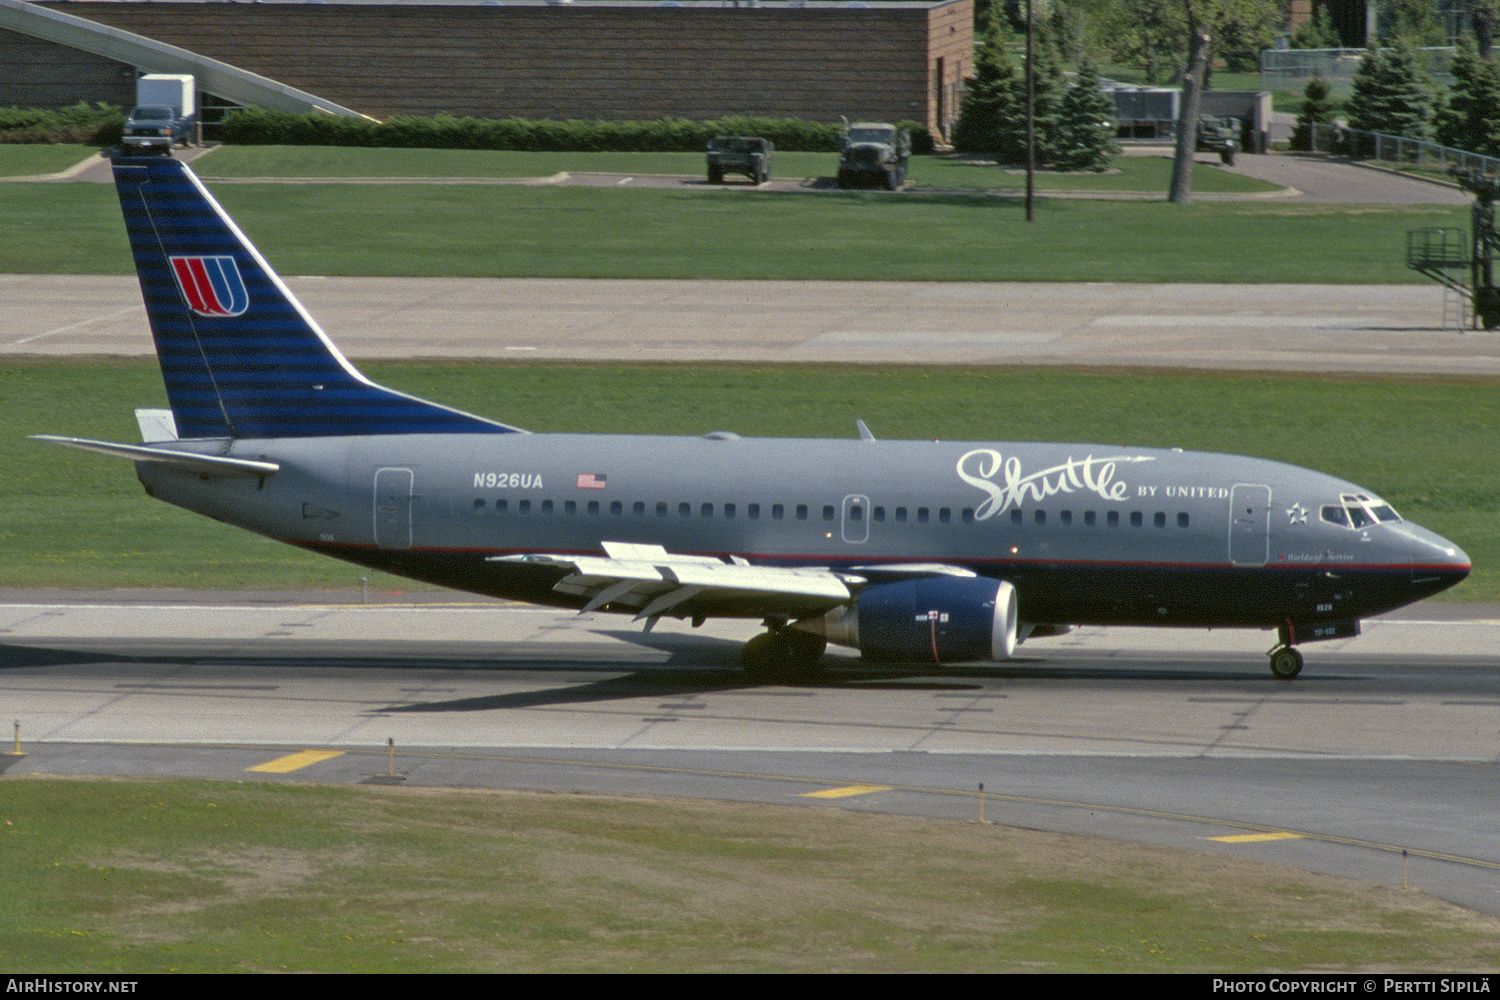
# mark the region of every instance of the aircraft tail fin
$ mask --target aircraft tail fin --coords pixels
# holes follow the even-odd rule
[[[118,156],[112,162],[116,185],[176,428],[181,438],[350,436],[425,433],[503,433],[518,429],[376,385],[363,376],[339,351],[186,164],[167,156]]]

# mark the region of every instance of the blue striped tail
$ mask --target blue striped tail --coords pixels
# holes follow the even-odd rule
[[[114,158],[113,169],[127,231],[170,404],[181,438],[258,438],[443,433],[507,433],[518,429],[370,383],[338,350],[188,167],[169,156]]]

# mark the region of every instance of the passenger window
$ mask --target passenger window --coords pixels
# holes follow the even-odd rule
[[[703,518],[713,518],[714,506],[710,503],[705,503],[701,505],[700,511]]]
[[[1061,511],[1059,516],[1061,524],[1065,526],[1070,526],[1072,523],[1072,512],[1066,509]]]
[[[1119,524],[1119,512],[1111,510],[1107,513],[1106,520],[1107,526],[1112,527],[1117,527]]]
[[[1166,514],[1163,512],[1156,512],[1153,519],[1155,527],[1160,528],[1164,528],[1166,525]]]
[[[795,514],[797,521],[806,520],[808,515],[808,507],[804,504],[796,505]]]
[[[518,513],[524,515],[530,513],[531,500],[527,499],[518,500]]]
[[[644,501],[635,501],[632,507],[632,511],[633,515],[638,517],[646,515],[646,506]]]
[[[1143,523],[1143,515],[1138,510],[1130,513],[1130,522],[1133,527],[1140,527]]]
[[[1034,512],[1034,516],[1033,518],[1036,525],[1041,526],[1046,524],[1046,511],[1039,509]]]
[[[613,501],[610,506],[610,513],[614,516],[621,516],[623,513],[623,503],[620,501]]]
[[[929,522],[929,508],[922,507],[917,509],[917,521],[924,524]]]
[[[540,509],[541,514],[546,515],[550,515],[554,513],[553,505],[554,503],[550,498],[542,501]]]
[[[564,511],[566,515],[572,516],[576,514],[577,507],[576,501],[569,500],[564,502]]]
[[[503,498],[497,501],[496,506],[496,512],[502,514],[508,512],[508,500]]]
[[[1190,525],[1190,515],[1186,512],[1179,512],[1177,515],[1177,525],[1181,528],[1187,529]]]
[[[975,518],[975,512],[974,508],[963,508],[962,513],[962,521],[965,523],[973,523]]]
[[[831,505],[825,505],[822,509],[822,519],[826,522],[833,521],[835,517],[835,508]]]
[[[886,518],[886,512],[884,506],[876,506],[873,510],[873,520],[878,523],[883,523]]]
[[[680,517],[685,518],[691,517],[692,510],[690,502],[680,502],[678,508],[678,513]]]
[[[775,504],[772,506],[771,513],[772,519],[777,520],[783,519],[784,513],[784,508],[782,504]]]
[[[939,509],[938,514],[940,523],[950,523],[951,519],[951,512],[950,508],[944,507]]]
[[[473,509],[476,514],[482,514],[486,505],[484,498],[476,498],[473,503]]]
[[[905,523],[907,519],[908,513],[905,507],[898,506],[895,510],[895,519],[897,523]]]
[[[750,520],[758,519],[760,515],[760,505],[757,503],[752,503],[747,506],[747,515]]]
[[[725,518],[734,518],[736,511],[736,505],[731,503],[724,504],[723,512]]]
[[[667,502],[659,501],[655,505],[655,512],[657,517],[667,517],[669,512],[669,507]]]
[[[1084,511],[1084,524],[1091,527],[1096,525],[1096,512],[1092,510]]]

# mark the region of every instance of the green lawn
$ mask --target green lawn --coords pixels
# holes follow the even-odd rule
[[[195,170],[206,178],[492,178],[551,177],[564,173],[605,173],[702,177],[705,170],[702,153],[532,152],[446,150],[369,149],[352,147],[224,146],[195,162]],[[1037,174],[1037,187],[1042,190],[1075,191],[1166,191],[1172,167],[1167,158],[1123,156],[1104,174]],[[1024,190],[1024,171],[950,156],[918,156],[910,159],[910,182],[918,188]],[[772,173],[777,178],[831,179],[838,163],[835,153],[778,152],[773,156]],[[1275,190],[1270,185],[1206,164],[1196,165],[1194,190],[1250,192]]]
[[[6,892],[0,895],[0,965],[30,973],[79,974],[356,972],[1090,972],[1483,971],[1500,962],[1490,919],[1410,893],[1239,860],[991,825],[785,806],[410,788],[332,788],[269,782],[8,780],[0,785],[0,853],[6,864]],[[379,755],[369,755],[370,771],[384,773]],[[401,753],[398,769],[421,761]]]
[[[695,434],[726,428],[749,436],[852,437],[856,418],[865,418],[879,437],[999,440],[1073,440],[1231,452],[1292,462],[1351,479],[1382,494],[1405,515],[1455,540],[1469,552],[1477,569],[1451,598],[1500,601],[1500,490],[1492,471],[1500,467],[1500,441],[1494,418],[1495,381],[1314,378],[1206,373],[1177,376],[963,368],[678,365],[666,366],[401,362],[363,365],[370,377],[405,391],[541,431]],[[354,585],[363,571],[184,513],[144,497],[127,462],[25,440],[30,433],[137,441],[132,408],[165,404],[154,360],[92,361],[13,359],[0,364],[0,464],[11,472],[0,484],[0,586],[316,587]]]
[[[888,280],[1425,283],[1403,263],[1406,230],[1469,224],[1466,208],[1198,202],[1183,206],[1156,202],[1039,199],[1035,224],[1026,224],[1021,199],[986,195],[819,191],[769,192],[709,188],[643,189],[445,185],[211,184],[209,188],[284,274]],[[0,273],[130,273],[131,267],[114,192],[103,184],[0,184]]]
[[[89,146],[62,144],[0,144],[0,177],[46,174],[61,172],[85,160],[98,157],[98,149]]]

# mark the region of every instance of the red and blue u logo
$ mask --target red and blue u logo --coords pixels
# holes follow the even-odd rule
[[[233,256],[220,256],[174,256],[169,258],[173,273],[185,301],[194,314],[209,317],[235,317],[243,314],[249,306],[249,296]]]

